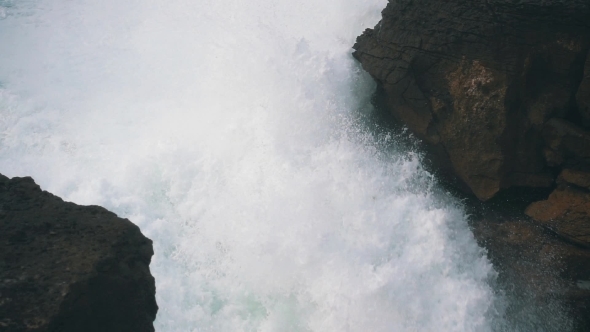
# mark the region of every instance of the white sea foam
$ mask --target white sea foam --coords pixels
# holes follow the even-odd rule
[[[465,215],[453,200],[436,193],[436,185],[415,155],[396,147],[395,140],[376,139],[355,120],[357,113],[370,112],[369,97],[375,86],[349,55],[355,36],[378,21],[386,0],[275,1],[187,0],[70,1],[62,0],[0,1],[6,17],[0,23],[0,171],[9,176],[32,175],[43,188],[79,204],[100,204],[135,222],[154,241],[155,255],[150,268],[157,279],[158,316],[155,325],[159,331],[488,331],[497,325],[502,315],[489,283],[495,274],[467,227]]]

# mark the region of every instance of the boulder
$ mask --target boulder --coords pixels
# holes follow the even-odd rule
[[[572,187],[568,186],[561,186],[551,193],[547,200],[533,203],[527,207],[525,213],[532,218],[567,239],[583,246],[590,247],[590,192]]]
[[[559,176],[557,181],[561,184],[568,184],[583,188],[589,190],[590,190],[590,172],[572,169],[564,169]]]
[[[108,331],[154,331],[153,323],[157,310],[154,279],[150,273],[149,266],[153,252],[151,240],[142,235],[138,227],[128,220],[119,218],[114,214],[99,206],[81,206],[67,202],[41,189],[31,178],[8,178],[0,174],[0,330],[15,332],[33,331],[37,332],[52,331],[68,332],[91,331],[99,332]]]
[[[579,110],[588,99],[590,91],[582,89],[589,82],[583,75],[590,43],[590,2],[586,0],[552,0],[542,1],[478,0],[468,1],[390,0],[383,12],[383,18],[374,29],[368,29],[357,39],[353,55],[381,86],[387,108],[414,133],[439,152],[440,164],[451,164],[455,175],[481,200],[488,200],[504,189],[514,187],[549,188],[554,185],[554,172],[546,160],[552,151],[545,151],[543,132],[546,123],[553,118],[576,120],[580,118]]]

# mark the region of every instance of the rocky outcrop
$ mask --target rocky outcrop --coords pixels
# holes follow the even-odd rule
[[[561,186],[553,191],[547,200],[531,204],[526,210],[526,214],[550,229],[569,240],[585,246],[590,247],[590,193],[571,186]],[[586,183],[589,174],[579,177],[571,176],[574,181],[579,180]],[[564,173],[570,174],[567,169]]]
[[[383,18],[374,29],[367,29],[356,41],[354,55],[379,84],[385,100],[386,108],[429,146],[432,158],[455,177],[460,188],[466,188],[485,202],[508,188],[557,188],[547,200],[532,204],[526,214],[569,240],[582,245],[590,245],[590,206],[589,202],[590,169],[590,0],[550,0],[544,1],[478,0],[468,1],[390,0],[383,12]]]
[[[383,18],[374,29],[368,29],[356,40],[354,55],[383,88],[388,109],[414,133],[431,146],[441,164],[450,164],[454,174],[481,200],[488,200],[504,189],[516,187],[551,188],[558,172],[555,168],[570,162],[566,159],[573,153],[587,161],[588,145],[575,145],[586,140],[588,135],[578,133],[574,142],[572,136],[559,142],[544,140],[557,126],[571,133],[588,128],[590,117],[589,110],[590,88],[588,51],[590,47],[590,2],[586,0],[553,0],[543,1],[479,0],[467,1],[391,0],[383,12]]]
[[[98,206],[80,206],[70,203],[40,189],[31,178],[8,178],[0,174],[0,331],[36,331],[76,332],[83,331],[154,331],[153,324],[157,310],[155,299],[155,284],[148,268],[153,254],[152,242],[141,234],[140,229],[128,220],[119,218],[114,214]]]
[[[547,164],[554,167],[572,167],[588,169],[590,164],[590,133],[575,125],[563,119],[551,119],[545,123],[542,134],[545,142],[544,150],[544,154]]]
[[[474,225],[474,233],[479,243],[487,249],[489,258],[500,272],[499,287],[510,291],[510,307],[506,314],[508,319],[516,330],[571,331],[590,331],[590,263],[590,251],[561,241],[541,227],[518,217],[502,216],[499,221],[489,215],[484,218],[476,218]]]
[[[357,38],[353,55],[378,84],[378,102],[424,142],[431,161],[441,171],[454,178],[456,186],[475,195],[481,201],[489,201],[481,210],[494,207],[500,199],[504,204],[517,204],[520,212],[533,200],[518,193],[551,193],[547,199],[528,205],[525,213],[537,223],[533,224],[521,213],[490,222],[475,221],[474,232],[508,282],[519,280],[518,285],[509,286],[518,291],[526,290],[542,303],[547,299],[569,303],[580,331],[590,330],[590,173],[590,0],[440,0],[389,0],[380,22]],[[550,330],[566,330],[570,328],[541,326]]]

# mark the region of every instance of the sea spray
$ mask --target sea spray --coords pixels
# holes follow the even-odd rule
[[[434,178],[422,168],[419,156],[397,145],[395,139],[371,134],[358,119],[371,112],[370,97],[375,85],[350,56],[355,37],[366,27],[374,26],[386,1],[278,1],[264,0],[248,1],[100,1],[0,1],[2,17],[0,24],[0,170],[8,176],[32,175],[42,187],[76,203],[102,205],[135,222],[154,241],[155,255],[150,268],[156,279],[159,309],[156,331],[489,331],[501,325],[501,305],[491,286],[495,273],[470,232],[460,204],[439,191]]]

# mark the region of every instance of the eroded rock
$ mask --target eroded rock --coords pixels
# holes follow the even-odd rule
[[[588,331],[590,327],[590,288],[585,287],[586,282],[590,280],[590,251],[560,240],[538,225],[518,218],[503,216],[500,221],[481,219],[474,223],[474,233],[479,243],[487,249],[489,257],[500,274],[500,287],[509,290],[510,302],[506,317],[518,328],[520,322],[524,325],[523,330],[528,330],[535,325],[539,330],[552,331]],[[534,322],[526,321],[533,318]]]
[[[551,166],[559,166],[565,163],[567,166],[576,165],[586,165],[590,164],[590,133],[568,121],[555,118],[547,121],[543,129],[543,136],[546,143],[545,152],[544,152],[547,159],[547,163]]]
[[[590,172],[572,169],[564,169],[561,173],[558,178],[558,182],[562,184],[568,184],[580,187],[586,189],[590,189]]]
[[[526,209],[525,213],[532,218],[559,234],[572,241],[585,246],[590,247],[590,193],[582,190],[567,186],[557,188],[547,200],[533,203]]]
[[[553,171],[545,160],[553,158],[558,164],[560,155],[554,151],[546,151],[542,133],[545,125],[551,118],[576,118],[578,109],[588,97],[582,77],[590,43],[590,2],[583,0],[518,1],[498,0],[483,0],[465,1],[391,0],[383,12],[383,18],[374,29],[368,29],[356,40],[354,55],[383,88],[388,109],[422,140],[445,152],[440,154],[453,165],[454,173],[482,200],[488,200],[503,189],[517,186],[534,187],[551,187],[554,183]]]
[[[515,292],[534,297],[535,308],[548,311],[528,315],[526,305],[513,317],[551,317],[553,307],[543,303],[554,301],[569,303],[579,331],[588,331],[590,327],[590,293],[587,286],[590,279],[590,255],[587,247],[590,243],[590,108],[590,0],[474,0],[470,1],[390,0],[380,22],[357,38],[353,55],[378,84],[379,102],[425,143],[433,164],[442,172],[449,170],[459,181],[448,181],[460,189],[466,188],[488,206],[494,206],[499,200],[512,199],[509,203],[526,202],[524,206],[518,205],[518,218],[502,216],[493,222],[476,223],[475,233],[480,243],[488,249],[495,266],[499,267]],[[525,211],[537,224],[521,214],[525,205],[554,190],[547,200],[531,204]],[[538,329],[553,331],[569,330],[572,326],[545,326],[539,322]]]
[[[153,252],[151,240],[143,236],[137,226],[98,206],[81,206],[64,201],[57,197],[40,189],[31,178],[8,178],[0,174],[0,330],[13,332],[28,331],[58,331],[63,332],[96,331],[154,331],[153,324],[157,310],[154,278],[150,275],[149,266]]]

